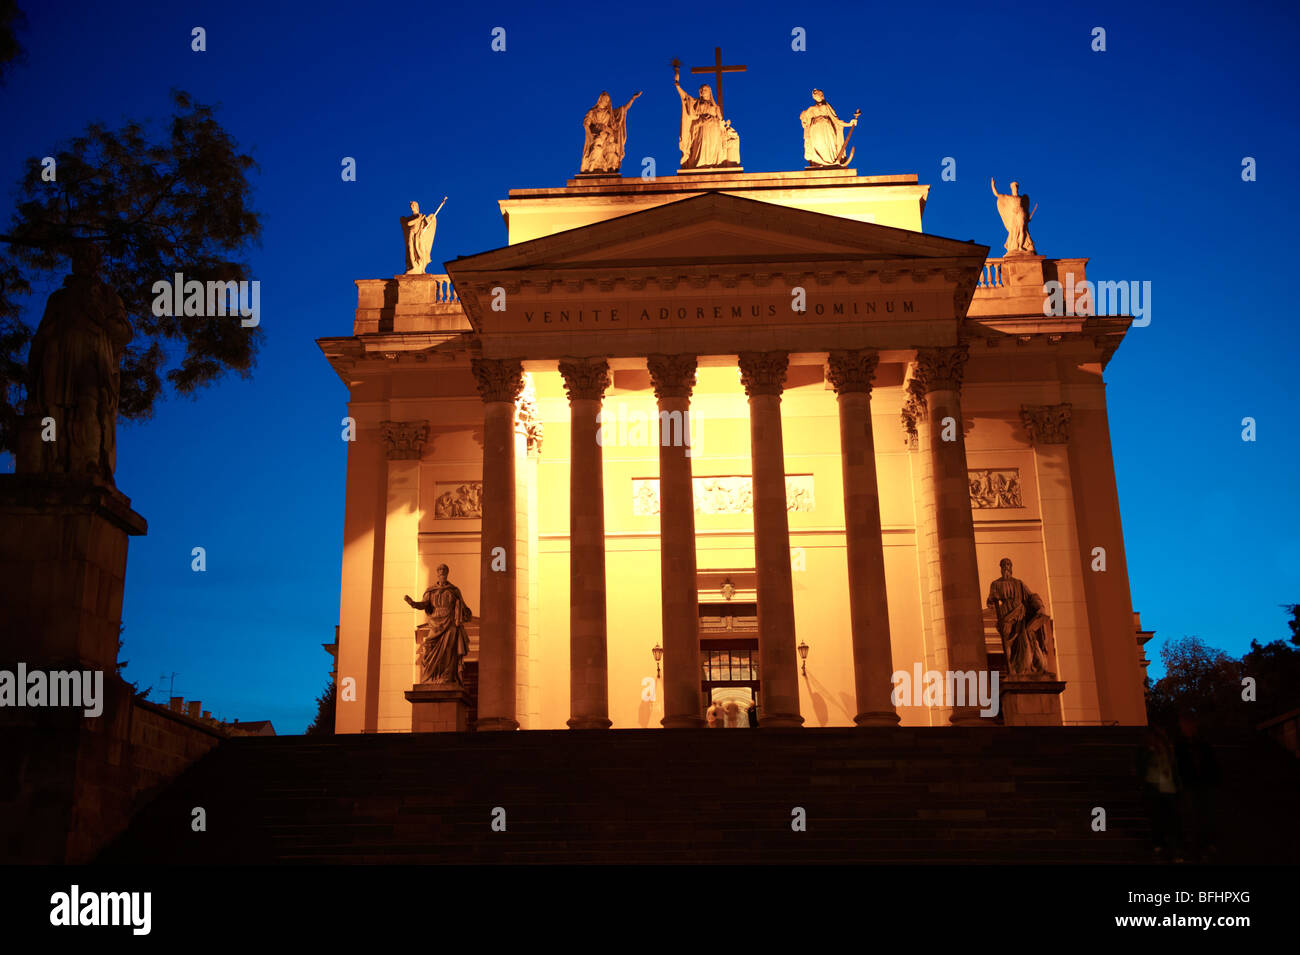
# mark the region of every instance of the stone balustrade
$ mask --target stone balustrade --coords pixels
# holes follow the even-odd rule
[[[354,334],[401,332],[430,332],[468,330],[470,326],[455,288],[447,274],[428,274],[410,275],[402,274],[389,279],[357,280],[358,302],[354,324]]]

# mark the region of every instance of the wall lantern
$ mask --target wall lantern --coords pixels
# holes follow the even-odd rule
[[[806,668],[806,661],[810,647],[804,642],[802,640],[797,649],[799,653],[800,657],[803,662],[802,669],[802,673],[805,677],[807,675]]]
[[[660,664],[660,660],[662,659],[663,651],[662,647],[657,643],[655,647],[652,650],[652,654],[656,662],[656,678],[661,677]]]

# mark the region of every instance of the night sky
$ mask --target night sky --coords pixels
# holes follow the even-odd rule
[[[749,171],[803,168],[799,114],[817,85],[845,119],[861,108],[854,166],[861,174],[916,173],[931,186],[924,231],[1001,248],[1004,236],[987,183],[1015,179],[1039,206],[1031,231],[1042,255],[1089,258],[1089,278],[1152,282],[1151,325],[1132,329],[1105,375],[1134,606],[1158,640],[1193,634],[1233,654],[1287,634],[1283,604],[1300,602],[1297,472],[1296,309],[1291,290],[1297,198],[1297,16],[1291,4],[1181,4],[1155,14],[1129,4],[776,4],[611,4],[554,14],[541,4],[310,3],[294,13],[275,3],[25,3],[27,60],[1,89],[0,181],[11,188],[27,158],[44,156],[92,122],[168,116],[173,86],[221,107],[217,117],[260,166],[251,179],[265,234],[248,258],[260,288],[265,345],[251,379],[231,378],[191,399],[168,397],[148,422],[119,424],[117,483],[151,527],[131,544],[124,608],[126,676],[164,699],[174,670],[176,692],[227,719],[271,719],[280,734],[303,730],[331,669],[325,651],[338,621],[346,447],[339,437],[348,393],[317,349],[315,338],[350,334],[358,278],[385,278],[403,270],[399,219],[413,198],[428,212],[447,194],[433,251],[435,264],[506,244],[497,202],[511,188],[560,186],[579,169],[583,114],[606,88],[617,105],[644,89],[631,111],[624,175],[637,175],[649,155],[664,175],[676,169],[678,108],[669,61],[704,66],[720,43],[725,61],[750,68],[724,80],[724,100]],[[207,573],[191,572],[192,547],[207,548]],[[207,29],[207,52],[191,51],[192,27]],[[358,181],[341,181],[342,158],[356,158]],[[1242,182],[1242,158],[1255,157],[1259,180]],[[957,181],[940,180],[943,157],[956,158]],[[1257,419],[1258,441],[1241,440],[1245,416]],[[1106,52],[1092,52],[1092,29],[1106,28]],[[791,51],[794,28],[807,30],[807,52]],[[491,50],[493,27],[506,29],[506,52]],[[33,325],[45,299],[31,299]]]

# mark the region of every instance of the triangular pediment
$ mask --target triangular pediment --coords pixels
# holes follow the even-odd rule
[[[824,262],[918,259],[984,259],[986,246],[818,213],[721,193],[709,193],[448,262],[449,274],[538,270],[585,270],[618,267],[623,269],[669,265],[718,266],[739,263]]]

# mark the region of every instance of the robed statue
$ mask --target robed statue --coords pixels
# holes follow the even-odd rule
[[[618,173],[624,156],[627,128],[627,114],[630,107],[642,93],[637,91],[622,107],[614,108],[608,92],[602,91],[593,107],[586,112],[583,122],[585,139],[580,173]]]
[[[421,214],[416,200],[410,203],[412,215],[401,219],[405,242],[405,274],[423,274],[431,260],[431,250],[437,226],[437,215],[447,200],[445,196],[434,214]]]
[[[134,333],[121,298],[100,276],[100,251],[90,242],[79,244],[73,252],[72,273],[64,279],[62,287],[51,293],[28,354],[27,423],[16,469],[23,472],[54,472],[93,476],[112,485],[116,459],[115,428],[120,396],[120,368],[124,351]]]
[[[409,595],[403,597],[411,607],[423,610],[427,616],[426,624],[417,631],[419,646],[418,656],[422,683],[462,684],[461,669],[469,646],[465,626],[473,617],[457,587],[448,582],[449,568],[444,563],[436,567],[437,581],[425,591],[421,600],[416,602]]]
[[[1001,577],[991,582],[987,605],[995,609],[997,616],[997,628],[1001,637],[1008,676],[1051,676],[1050,666],[1051,620],[1045,613],[1042,599],[1030,592],[1024,583],[1013,576],[1013,566],[1010,558],[1000,560]]]
[[[697,97],[692,96],[680,86],[680,68],[674,60],[674,82],[681,101],[681,121],[679,143],[682,169],[739,165],[739,133],[734,134],[732,156],[728,155],[728,127],[724,122],[721,109],[713,97],[712,88],[707,84],[700,86]]]
[[[996,199],[997,209],[1008,235],[1005,245],[1006,253],[1012,255],[1026,254],[1031,255],[1036,254],[1034,245],[1028,231],[1028,225],[1037,207],[1030,211],[1028,196],[1019,194],[1017,181],[1010,182],[1010,194],[999,194],[996,188],[995,180],[991,177],[991,187]]]
[[[819,89],[814,89],[811,94],[814,101],[813,105],[802,111],[799,118],[804,131],[804,157],[810,166],[829,167],[846,165],[849,160],[845,155],[845,141],[844,129],[856,127],[860,111],[856,112],[854,118],[847,122],[840,119],[831,105],[825,101],[824,93]]]

